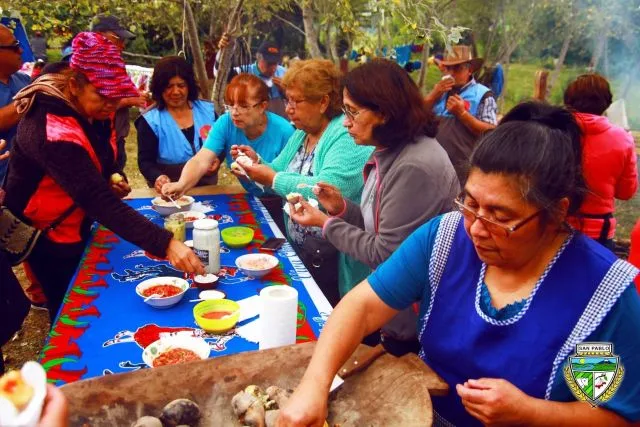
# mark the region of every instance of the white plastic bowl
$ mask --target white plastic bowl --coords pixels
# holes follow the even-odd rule
[[[241,256],[236,259],[235,263],[239,270],[248,277],[259,278],[264,276],[270,272],[279,264],[279,260],[274,256],[268,254],[258,253],[254,253],[252,254],[246,254]],[[262,269],[254,269],[246,263],[254,260],[265,260],[269,267]]]
[[[188,200],[188,203],[177,199],[177,203],[181,206],[179,209],[173,205],[170,201],[168,202],[159,197],[154,198],[151,202],[154,210],[155,210],[162,216],[167,216],[179,212],[185,212],[190,210],[194,202],[194,198],[190,196],[184,196],[180,199]]]
[[[203,360],[208,358],[210,353],[210,346],[203,338],[184,335],[170,335],[162,337],[148,346],[143,350],[142,357],[144,363],[153,368],[153,360],[164,352],[174,348],[181,348],[193,351]]]
[[[179,294],[169,297],[163,297],[159,298],[157,297],[147,300],[146,303],[152,307],[162,309],[171,307],[179,303],[190,286],[186,280],[180,278],[168,276],[163,276],[145,280],[136,286],[136,293],[144,300],[146,298],[143,294],[144,290],[153,286],[163,284],[168,284],[180,287],[182,290]]]

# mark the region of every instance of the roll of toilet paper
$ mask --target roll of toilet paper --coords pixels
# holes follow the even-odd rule
[[[259,322],[260,322],[260,336],[259,349],[266,349],[288,345],[295,344],[296,340],[297,311],[298,301],[298,293],[292,286],[275,285],[264,288],[260,293],[261,307]]]

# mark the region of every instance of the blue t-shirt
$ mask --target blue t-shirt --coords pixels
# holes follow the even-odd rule
[[[26,74],[19,72],[17,72],[11,75],[7,84],[0,82],[0,108],[10,104],[17,92],[29,84],[31,81],[30,77]],[[0,131],[0,139],[5,139],[7,142],[7,149],[11,148],[12,140],[16,133],[17,125],[4,131]],[[7,170],[8,164],[9,162],[5,161],[0,163],[0,186],[4,181]]]
[[[232,145],[247,145],[252,147],[266,163],[274,160],[282,150],[293,133],[295,128],[285,119],[273,113],[267,111],[267,125],[265,130],[262,135],[253,140],[249,140],[243,131],[235,126],[232,121],[229,113],[223,114],[214,124],[204,144],[204,148],[213,151],[217,156],[221,156],[222,152],[226,153],[226,159],[228,166],[233,161],[230,152]],[[241,180],[241,183],[247,191],[256,196],[261,196],[265,193],[257,187],[254,183],[247,180]]]
[[[423,225],[407,238],[388,260],[369,276],[368,281],[376,294],[388,305],[396,310],[401,310],[420,300],[420,320],[424,317],[430,301],[429,264],[441,216]],[[584,342],[612,342],[616,354],[620,356],[620,360],[625,370],[624,378],[613,398],[601,406],[618,414],[632,421],[640,421],[640,298],[634,286],[629,286],[614,305],[609,313],[595,331]],[[499,310],[490,305],[490,298],[481,298],[481,309],[490,317],[503,319],[517,315],[524,305],[518,301]],[[567,402],[576,400],[564,381],[562,369],[558,369],[551,391],[551,400]],[[469,355],[473,356],[473,348],[469,348]],[[450,256],[455,256],[453,247]],[[486,287],[482,294],[488,294]]]

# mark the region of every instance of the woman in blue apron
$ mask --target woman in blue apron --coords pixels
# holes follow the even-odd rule
[[[198,88],[192,67],[180,56],[163,57],[155,66],[150,89],[156,105],[136,120],[138,147],[138,165],[149,186],[160,192],[163,184],[178,180],[184,166],[202,147],[215,120],[214,106],[211,102],[198,99]],[[219,161],[210,166],[209,171],[199,180],[198,185],[217,184]]]
[[[309,367],[287,406],[282,410],[279,426],[323,425],[329,388],[334,376],[366,334],[380,327],[401,310],[420,300],[418,334],[422,347],[421,358],[450,385],[448,396],[432,396],[434,414],[425,414],[425,424],[450,426],[503,425],[629,425],[640,418],[640,298],[631,283],[639,271],[591,239],[567,226],[565,218],[580,207],[584,185],[580,168],[581,154],[578,127],[568,110],[528,102],[513,109],[496,130],[482,139],[471,156],[471,168],[463,191],[454,204],[456,209],[427,223],[411,235],[388,260],[340,302],[325,325]],[[594,407],[573,397],[564,377],[574,368],[567,362],[579,343],[596,342],[611,344],[625,373],[613,397]]]

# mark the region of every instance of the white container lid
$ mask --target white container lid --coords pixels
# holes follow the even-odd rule
[[[202,219],[194,221],[193,226],[195,229],[206,230],[212,230],[218,228],[218,221],[212,219],[204,218],[206,219]]]

